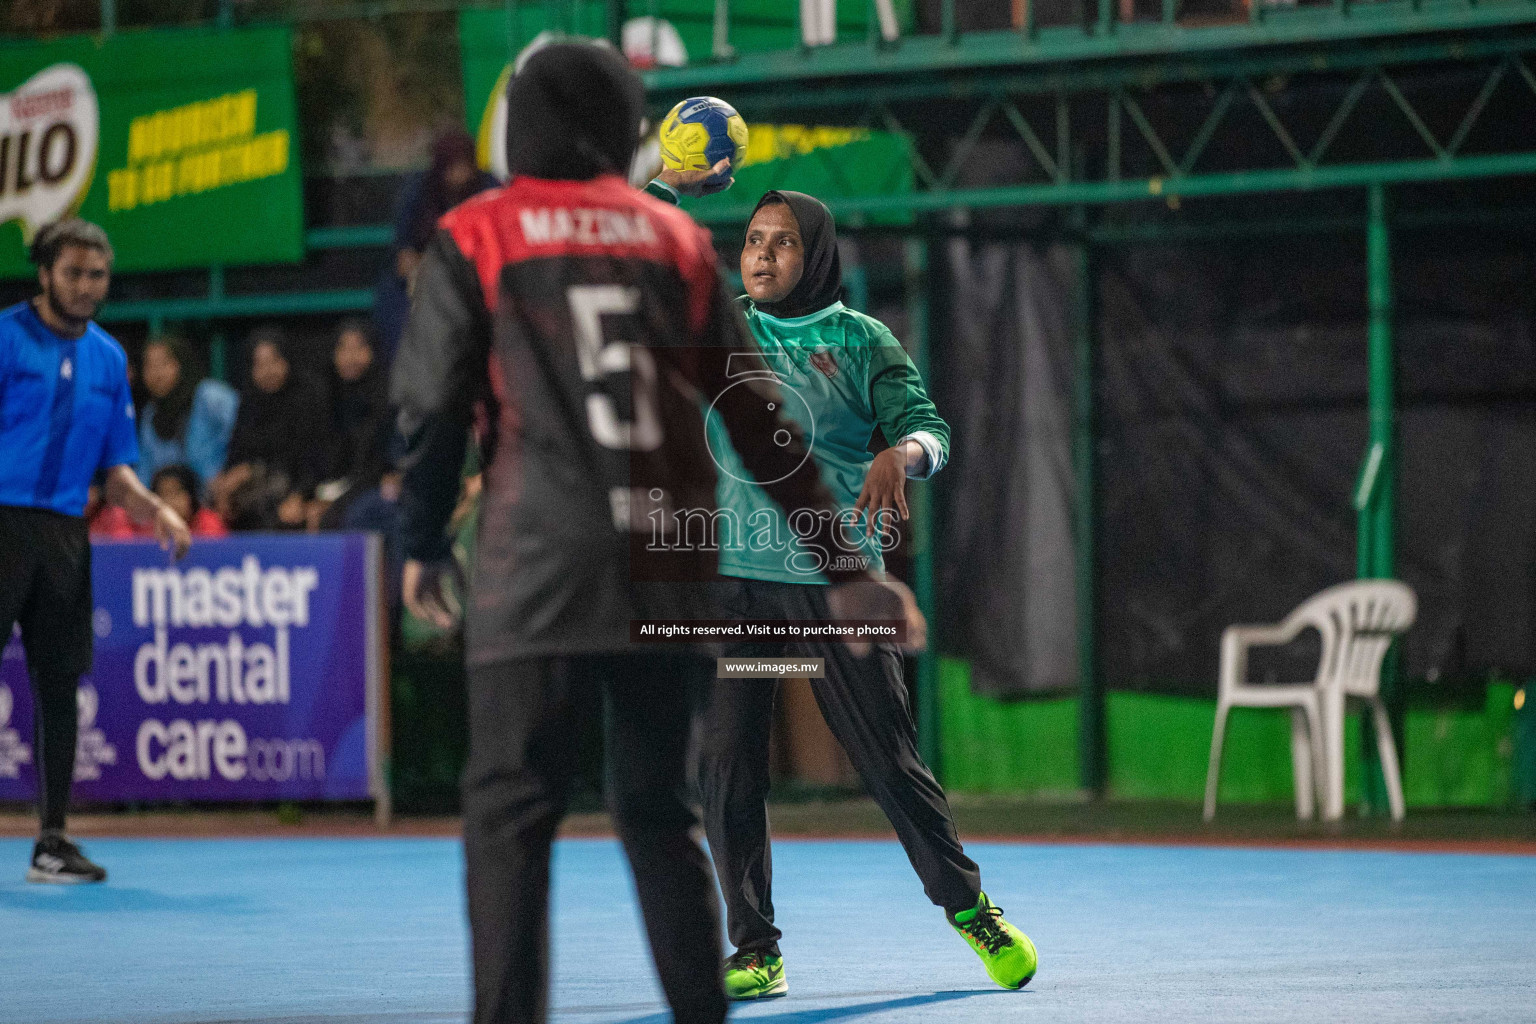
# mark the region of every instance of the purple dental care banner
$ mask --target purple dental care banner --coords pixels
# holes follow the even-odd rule
[[[78,690],[80,731],[75,764],[74,799],[93,802],[163,801],[376,800],[386,809],[381,756],[378,542],[368,533],[316,536],[245,535],[225,540],[195,540],[190,555],[176,564],[153,542],[110,542],[93,544],[95,663]],[[13,634],[0,662],[0,800],[32,800],[36,786],[32,696],[19,638]]]

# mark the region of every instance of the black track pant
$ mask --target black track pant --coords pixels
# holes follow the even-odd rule
[[[475,1024],[544,1024],[548,1012],[550,847],[576,775],[582,720],[605,710],[608,787],[614,825],[631,864],[654,963],[678,1024],[720,1024],[728,1009],[719,978],[720,931],[710,866],[696,836],[698,819],[687,797],[686,759],[691,720],[713,663],[694,654],[594,655],[515,660],[472,669],[469,674],[470,753],[464,781],[465,843],[474,974]],[[590,936],[592,955],[600,960],[604,936]],[[591,893],[594,900],[621,900],[623,893]]]
[[[43,830],[64,830],[73,776],[78,725],[77,692],[79,677],[90,669],[93,650],[89,539],[85,520],[39,509],[0,505],[0,647],[9,642],[14,625],[20,624],[22,641],[34,695],[35,759],[39,774],[39,811]]]
[[[890,820],[931,902],[953,913],[974,907],[980,892],[979,868],[962,852],[944,792],[920,757],[897,648],[878,645],[867,658],[857,658],[841,642],[804,642],[791,644],[742,643],[725,652],[730,657],[804,657],[825,659],[825,678],[811,680],[812,690],[827,724],[848,755],[868,791]],[[776,952],[781,933],[774,924],[766,799],[769,789],[769,733],[776,682],[764,679],[717,679],[712,686],[700,725],[699,784],[708,840],[727,909],[728,938],[736,948]],[[733,579],[723,585],[725,607],[733,619],[829,619],[823,586]]]

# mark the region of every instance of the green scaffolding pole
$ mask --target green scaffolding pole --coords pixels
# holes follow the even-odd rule
[[[1073,313],[1075,363],[1073,413],[1073,467],[1075,486],[1074,533],[1075,557],[1075,590],[1079,691],[1079,782],[1081,789],[1097,800],[1105,794],[1107,786],[1105,703],[1096,652],[1094,404],[1094,336],[1095,332],[1094,265],[1091,245],[1085,238],[1076,245],[1076,280]]]
[[[934,558],[932,528],[932,489],[926,481],[913,481],[908,488],[911,539],[913,587],[918,604],[929,624],[928,646],[919,656],[914,702],[920,754],[937,778],[942,779],[937,672],[934,589]],[[928,380],[929,350],[928,241],[921,239],[908,239],[904,248],[905,290],[908,316],[907,341],[910,354],[922,378]]]
[[[828,201],[839,220],[856,214],[913,213],[944,213],[958,207],[977,209],[1011,206],[1054,206],[1105,205],[1147,200],[1162,202],[1173,195],[1182,199],[1338,188],[1356,188],[1386,184],[1446,181],[1536,174],[1536,151],[1324,166],[1308,169],[1295,167],[1196,174],[1177,178],[1129,179],[938,189],[896,194],[838,197]],[[754,207],[749,203],[700,210],[695,218],[705,224],[746,223]]]
[[[1385,186],[1378,183],[1368,188],[1367,253],[1368,317],[1368,394],[1369,446],[1354,500],[1357,513],[1357,575],[1361,578],[1393,578],[1395,570],[1395,500],[1396,438],[1394,401],[1393,298],[1389,213]],[[1388,805],[1376,748],[1368,729],[1363,731],[1364,800],[1367,813],[1378,813]],[[1403,753],[1401,695],[1397,677],[1397,655],[1395,644],[1382,665],[1382,698],[1389,711],[1399,751]]]

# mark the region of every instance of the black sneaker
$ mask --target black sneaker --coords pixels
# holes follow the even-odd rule
[[[101,882],[106,879],[107,873],[105,869],[86,858],[74,843],[62,835],[47,835],[37,841],[26,880],[33,883],[67,884]]]

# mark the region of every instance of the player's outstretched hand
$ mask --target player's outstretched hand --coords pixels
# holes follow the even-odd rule
[[[891,447],[878,454],[871,463],[862,488],[854,507],[856,513],[865,513],[866,537],[876,533],[876,521],[883,516],[893,515],[904,521],[909,518],[909,509],[905,495],[906,473],[906,453],[902,447]]]
[[[915,652],[926,648],[926,621],[910,588],[898,581],[887,580],[840,584],[829,588],[828,604],[833,618],[837,620],[903,620],[906,625],[906,639],[902,646],[904,650]],[[862,641],[844,641],[856,656],[863,657],[869,653],[872,644]]]
[[[178,560],[185,556],[190,549],[191,537],[189,529],[178,513],[168,505],[162,502],[156,510],[152,522],[154,534],[163,549],[172,552],[174,558]]]
[[[709,169],[690,171],[675,171],[669,168],[663,167],[658,178],[682,195],[692,198],[697,198],[717,193],[726,190],[734,184],[734,177],[724,177],[731,169],[731,159],[723,158]]]
[[[405,606],[414,616],[443,630],[453,629],[459,621],[461,607],[449,581],[456,576],[457,566],[452,560],[440,562],[424,562],[412,559],[404,563],[402,578],[402,595]]]
[[[163,549],[173,552],[176,559],[183,557],[190,548],[191,538],[187,525],[178,514],[163,501],[143,486],[130,464],[118,464],[107,470],[102,489],[106,501],[125,509],[136,524],[150,527]]]

